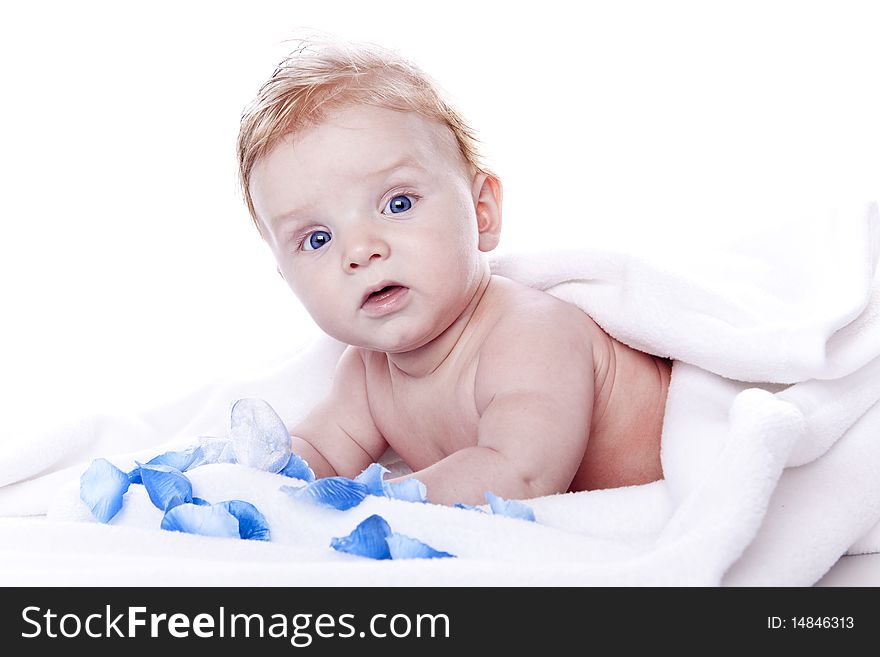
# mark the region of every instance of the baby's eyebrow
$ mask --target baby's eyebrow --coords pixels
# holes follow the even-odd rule
[[[386,167],[362,174],[357,178],[364,179],[375,179],[401,169],[414,169],[426,174],[429,171],[418,161],[411,157],[406,157]],[[306,220],[299,216],[303,211],[309,207],[309,204],[289,209],[283,213],[271,219],[271,224],[277,226],[283,224],[294,224]]]

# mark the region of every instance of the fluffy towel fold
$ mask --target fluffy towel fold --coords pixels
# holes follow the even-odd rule
[[[796,216],[790,224],[776,222],[774,231],[715,252],[651,256],[587,249],[496,257],[492,272],[544,290],[583,308],[613,337],[637,349],[674,359],[662,439],[663,481],[643,486],[551,496],[529,501],[538,521],[533,523],[460,509],[373,498],[346,512],[310,507],[277,491],[285,478],[235,465],[210,465],[190,471],[195,494],[211,501],[234,498],[251,501],[267,516],[274,539],[270,544],[160,532],[157,512],[139,487],[131,488],[122,512],[108,526],[70,520],[90,520],[78,497],[78,476],[93,458],[105,457],[125,469],[164,450],[193,444],[199,435],[227,436],[230,405],[240,397],[262,397],[292,426],[326,392],[343,345],[325,337],[258,379],[208,387],[177,403],[134,418],[99,417],[28,441],[7,440],[0,448],[0,515],[13,516],[48,514],[47,519],[0,518],[0,573],[5,583],[66,583],[326,585],[393,584],[809,585],[817,581],[844,552],[880,551],[880,487],[876,474],[880,466],[880,217],[876,204]],[[330,537],[345,535],[372,512],[384,516],[395,530],[457,555],[456,559],[375,562],[329,550]]]

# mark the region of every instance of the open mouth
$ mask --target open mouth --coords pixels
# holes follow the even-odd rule
[[[374,290],[365,294],[361,308],[368,316],[376,318],[382,317],[395,312],[407,302],[409,289],[408,287],[392,282],[381,281],[378,285],[382,286]]]
[[[373,297],[389,292],[394,289],[403,287],[399,285],[394,284],[390,285],[387,285],[379,290],[371,293],[368,297]]]
[[[405,289],[403,286],[392,284],[384,287],[371,293],[364,299],[364,304],[374,302],[378,303],[392,296],[397,291]]]

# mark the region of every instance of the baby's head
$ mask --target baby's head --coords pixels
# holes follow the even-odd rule
[[[423,72],[396,54],[376,46],[332,43],[307,43],[283,62],[243,115],[238,147],[241,183],[253,220],[275,256],[281,274],[321,328],[342,342],[388,352],[411,351],[438,336],[461,314],[488,276],[488,266],[481,253],[497,246],[501,223],[501,184],[482,164],[472,131]],[[396,286],[382,294],[368,295],[387,285]]]

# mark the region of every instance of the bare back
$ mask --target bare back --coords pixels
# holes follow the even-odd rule
[[[671,366],[669,362],[634,350],[611,338],[587,315],[570,304],[505,278],[493,276],[487,295],[493,295],[475,314],[473,320],[442,365],[429,376],[416,379],[400,374],[381,351],[360,350],[365,365],[367,397],[373,421],[387,442],[414,471],[423,469],[459,450],[476,445],[480,415],[477,399],[477,379],[480,359],[484,346],[503,315],[527,304],[553,316],[554,320],[569,325],[592,344],[592,370],[582,374],[593,378],[593,398],[584,400],[583,409],[590,417],[589,432],[584,437],[585,453],[568,490],[575,491],[643,484],[662,478],[659,454],[661,429]]]

